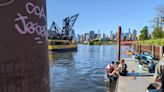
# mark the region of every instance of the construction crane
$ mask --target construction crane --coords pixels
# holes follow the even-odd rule
[[[70,17],[66,17],[63,21],[63,27],[62,31],[64,35],[69,36],[76,21],[79,15],[80,14],[75,14],[77,15],[74,15]]]
[[[80,14],[77,14],[70,17],[67,17],[63,19],[63,27],[61,30],[60,27],[59,28],[53,20],[53,22],[51,26],[49,32],[48,30],[49,38],[52,38],[63,39],[67,39],[71,40],[73,38],[69,36],[71,35],[70,34],[75,23],[79,15]]]
[[[60,27],[58,27],[56,23],[53,21],[51,26],[50,29],[51,30],[48,30],[49,39],[50,38],[60,38],[60,37],[62,34],[62,29],[61,31]]]

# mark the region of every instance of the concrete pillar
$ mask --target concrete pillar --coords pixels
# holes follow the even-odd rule
[[[117,50],[117,60],[120,61],[120,53],[121,47],[120,49],[121,41],[121,26],[118,27],[117,38],[117,47],[118,45]]]
[[[47,37],[46,31],[47,31],[46,5],[46,0],[3,0],[0,4],[0,10],[1,14],[0,21],[1,26],[0,27],[0,81],[0,92],[49,92],[49,74],[48,70],[49,70],[48,62]]]

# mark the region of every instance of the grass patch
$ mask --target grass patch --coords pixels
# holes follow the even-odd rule
[[[137,41],[138,44],[145,45],[151,45],[160,46],[164,46],[164,38],[160,39],[151,39],[149,40]]]

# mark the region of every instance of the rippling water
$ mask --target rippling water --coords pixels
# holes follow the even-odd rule
[[[116,45],[95,46],[87,45],[78,45],[78,51],[76,52],[56,53],[55,53],[51,55],[50,66],[50,76],[51,92],[112,92],[113,89],[109,87],[110,86],[105,83],[104,82],[104,74],[105,74],[104,70],[107,64],[111,62],[112,61],[116,61],[116,57],[117,49]],[[123,50],[129,50],[129,48],[127,47],[122,47]]]

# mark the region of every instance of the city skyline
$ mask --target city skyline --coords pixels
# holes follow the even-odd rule
[[[74,32],[74,37],[72,37],[77,39],[76,40],[78,41],[76,42],[83,43],[87,43],[93,40],[97,40],[112,41],[117,41],[117,32],[110,31],[110,34],[107,34],[99,32],[99,29],[98,32],[96,32],[92,30],[90,31],[89,31],[85,33],[81,34],[77,34],[77,36],[75,37],[75,33]],[[137,30],[136,29],[130,30],[130,28],[128,32],[122,32],[121,35],[121,40],[125,41],[128,40],[133,40],[134,41],[139,39],[137,38],[139,38],[137,34]]]
[[[65,17],[75,15],[73,14],[79,13],[79,17],[73,28],[74,29],[76,34],[79,34],[84,33],[90,30],[96,30],[100,29],[103,33],[109,34],[111,30],[115,32],[117,31],[119,25],[122,26],[122,31],[127,32],[129,28],[137,30],[137,34],[144,26],[148,26],[151,32],[152,32],[152,30],[151,26],[153,23],[148,22],[153,19],[157,14],[155,10],[155,8],[159,5],[163,4],[162,0],[132,0],[127,0],[123,2],[119,0],[112,1],[104,0],[97,0],[96,2],[92,0],[87,1],[81,0],[73,0],[69,1],[65,0],[57,0],[53,1],[47,0],[47,11],[48,25],[48,29],[49,29],[52,22],[53,21],[54,21],[60,26],[62,26],[62,21]]]

